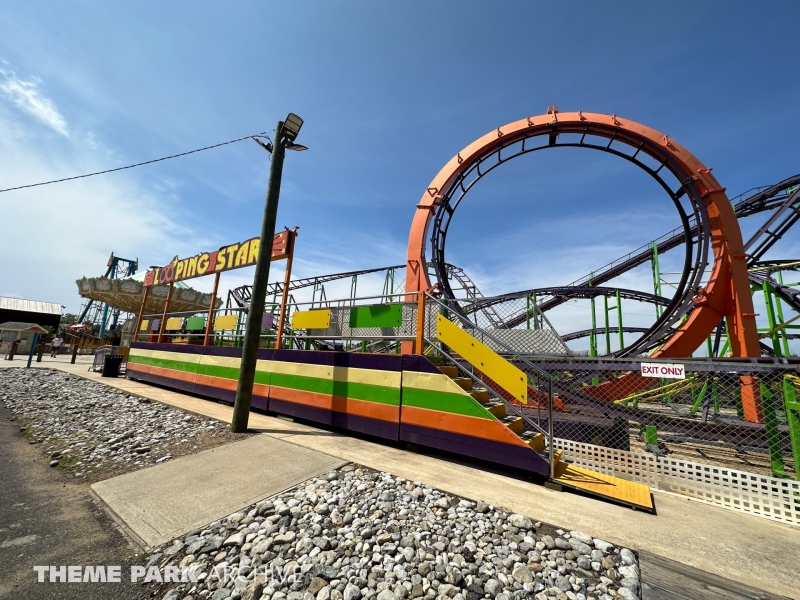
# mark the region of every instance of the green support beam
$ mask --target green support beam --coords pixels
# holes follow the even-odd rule
[[[785,412],[791,444],[796,479],[800,481],[800,403],[797,398],[798,387],[791,378],[787,376],[783,381],[783,395]]]

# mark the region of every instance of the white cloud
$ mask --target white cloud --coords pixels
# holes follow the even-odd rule
[[[42,80],[35,78],[26,81],[19,78],[13,70],[0,69],[0,89],[17,108],[31,115],[47,126],[62,135],[68,136],[67,122],[58,110],[54,102],[42,95],[39,89]]]
[[[110,253],[129,259],[140,259],[140,267],[167,262],[176,253],[186,255],[196,252],[198,248],[214,247],[216,241],[197,234],[184,224],[187,216],[175,209],[180,205],[180,196],[168,186],[157,186],[158,180],[151,175],[143,185],[134,174],[121,173],[0,194],[0,220],[3,224],[0,239],[4,247],[3,260],[0,264],[0,295],[61,303],[70,312],[76,312],[83,300],[78,296],[75,281],[81,277],[102,275]],[[97,154],[86,142],[83,132],[46,147],[36,143],[31,133],[32,124],[19,122],[9,106],[0,103],[0,158],[3,164],[4,179],[14,184],[48,180],[75,174],[80,165],[91,165]]]

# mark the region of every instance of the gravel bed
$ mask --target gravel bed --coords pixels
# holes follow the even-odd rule
[[[152,593],[163,600],[369,600],[402,600],[420,598],[427,600],[513,600],[520,598],[571,600],[632,600],[640,597],[638,558],[632,551],[576,531],[565,531],[483,503],[454,497],[425,485],[348,464],[173,541],[154,551],[149,560],[148,567],[173,567],[173,572],[194,573],[198,581],[163,583]]]
[[[174,457],[193,453],[243,438],[247,434],[232,434],[227,424],[215,420],[193,415],[108,386],[55,370],[15,368],[0,370],[0,401],[10,411],[32,443],[39,443],[50,458],[50,466],[60,468],[68,477],[94,481],[169,460]]]

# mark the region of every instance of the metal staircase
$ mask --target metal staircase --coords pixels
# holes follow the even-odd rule
[[[458,326],[441,316],[437,317],[437,331],[424,336],[425,342],[446,361],[439,369],[530,448],[550,464],[550,481],[558,485],[649,511],[655,511],[652,496],[647,486],[572,465],[562,459],[563,451],[558,447],[553,435],[553,390],[558,388],[551,376],[506,346],[502,357],[484,343],[491,342],[493,346],[504,343],[454,311],[450,315],[463,328],[453,329]],[[529,392],[536,397],[537,406],[546,416],[537,419],[523,413],[509,396],[527,404]],[[435,311],[444,305],[437,299],[430,297]],[[519,395],[520,385],[526,391],[522,399]],[[542,401],[547,398],[543,411]]]

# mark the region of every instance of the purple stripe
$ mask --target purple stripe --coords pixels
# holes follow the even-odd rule
[[[438,367],[425,357],[418,355],[402,355],[403,360],[402,369],[405,371],[442,374]]]
[[[158,343],[140,342],[133,342],[130,347],[134,348],[148,350],[200,355],[221,356],[225,357],[240,358],[242,349],[234,347],[208,346],[185,344]],[[259,358],[267,358],[261,355],[264,352],[271,352],[273,351],[259,350]]]
[[[544,475],[549,475],[549,462],[532,449],[474,437],[458,433],[448,432],[402,423],[400,429],[400,440],[431,447],[503,465],[509,466]]]
[[[335,352],[304,350],[282,350],[274,350],[273,360],[284,362],[292,362],[328,366],[337,366],[389,371],[398,372],[402,370],[402,355],[387,355],[363,353]]]
[[[282,362],[291,362],[327,366],[335,366],[359,368],[397,372],[402,370],[404,357],[400,355],[389,355],[341,352],[332,352],[309,350],[288,350],[260,349],[257,356],[261,360],[274,360]],[[171,344],[140,342],[133,342],[131,347],[139,349],[201,355],[218,356],[241,358],[242,349],[234,347],[207,346],[186,344]]]
[[[398,439],[398,423],[392,423],[355,415],[280,400],[270,399],[270,411],[275,413],[294,417],[309,421],[395,441]]]
[[[234,391],[185,381],[169,377],[128,369],[126,376],[129,379],[150,383],[195,394],[209,398],[226,402],[233,403],[236,395]],[[268,410],[268,399],[264,397],[254,394],[252,397],[251,407],[263,410]]]

